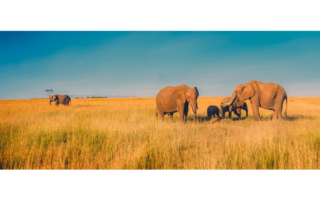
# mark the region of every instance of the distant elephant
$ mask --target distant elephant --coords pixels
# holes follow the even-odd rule
[[[192,88],[188,87],[188,86],[184,84],[175,87],[171,86],[166,87],[160,90],[156,97],[156,100],[157,112],[156,116],[160,115],[160,116],[163,122],[165,116],[163,115],[168,114],[171,121],[173,121],[173,113],[178,112],[179,112],[180,118],[180,122],[186,122],[188,113],[188,109],[189,103],[193,114],[193,119],[195,123],[196,121],[197,103],[197,99],[199,95],[199,93],[196,87]]]
[[[58,106],[60,104],[68,106],[70,102],[70,106],[71,104],[71,98],[67,95],[52,95],[49,100],[49,104],[51,105],[51,102],[55,102],[55,105]]]
[[[282,120],[282,115],[283,103],[286,99],[286,108],[285,115],[287,115],[287,94],[283,87],[278,84],[272,83],[265,83],[257,81],[251,81],[247,83],[237,85],[232,94],[230,102],[226,103],[222,102],[222,106],[229,106],[243,100],[249,99],[251,103],[253,113],[255,121],[260,121],[259,111],[259,107],[267,109],[274,111],[273,120],[277,119],[277,117]]]
[[[226,98],[222,100],[220,108],[222,113],[222,117],[225,117],[225,113],[228,112],[229,112],[229,118],[231,118],[231,115],[233,111],[240,119],[241,117],[241,109],[246,111],[246,117],[248,117],[248,112],[247,103],[246,105],[245,101],[239,101],[236,105],[236,106],[231,105],[229,106],[227,105],[223,106],[223,104],[231,101],[231,97],[226,97]]]
[[[218,107],[213,105],[210,105],[207,109],[207,120],[210,120],[212,115],[213,117],[217,116],[220,120],[219,112],[220,112]]]

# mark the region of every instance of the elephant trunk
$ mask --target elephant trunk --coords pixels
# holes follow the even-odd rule
[[[51,106],[51,101],[49,101],[49,105]]]
[[[196,115],[197,109],[197,103],[195,102],[190,102],[190,106],[192,111],[194,115]]]
[[[199,113],[200,113],[200,109],[198,108],[198,104],[196,104],[196,108]]]
[[[192,107],[191,105],[191,109],[194,115],[196,115],[196,111],[194,111]]]

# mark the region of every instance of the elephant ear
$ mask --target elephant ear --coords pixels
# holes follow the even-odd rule
[[[194,87],[195,93],[198,98],[199,94],[197,87]]]
[[[240,101],[245,100],[252,97],[253,95],[254,97],[255,92],[254,88],[250,85],[248,84],[244,84],[244,85],[241,90],[241,92],[239,96],[239,99]]]
[[[59,98],[58,97],[57,95],[53,95],[53,101],[55,101]]]

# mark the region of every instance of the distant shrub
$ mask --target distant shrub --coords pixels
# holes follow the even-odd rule
[[[91,97],[86,97],[89,98],[107,98],[107,96],[104,97],[100,96],[93,96]]]
[[[100,96],[92,96],[90,97],[85,97],[88,98],[107,98],[107,96],[104,97]],[[82,98],[84,97],[79,97]]]

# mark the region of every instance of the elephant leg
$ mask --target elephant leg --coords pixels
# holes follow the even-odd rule
[[[220,119],[221,119],[219,113],[220,115],[219,111],[215,114],[217,114],[217,118]]]
[[[229,118],[231,118],[232,114],[233,107],[231,105],[229,108]],[[236,114],[236,111],[233,113]]]
[[[248,117],[248,109],[246,109],[246,117]]]
[[[193,114],[193,117],[194,123],[197,123],[196,119],[196,115]]]
[[[185,120],[184,115],[184,104],[180,105],[179,104],[178,110],[180,117],[180,121],[181,123],[185,123],[185,122],[184,118]]]
[[[283,100],[282,102],[279,107],[280,107],[278,114],[278,118],[281,119],[282,119],[282,115],[283,105]]]
[[[278,118],[277,113],[275,110],[273,116],[272,121],[277,120],[277,116]]]
[[[239,118],[241,118],[241,112],[236,114],[238,117]]]
[[[282,109],[280,109],[278,113],[278,117],[281,121],[282,117]]]
[[[275,106],[274,117],[277,116],[278,119],[282,119],[282,111],[281,106],[277,106],[276,108]]]
[[[188,121],[187,120],[189,105],[186,101],[186,103],[184,107],[184,113],[183,111],[184,118],[184,122]]]
[[[225,118],[225,107],[222,107],[221,105],[221,110],[222,118]]]
[[[280,115],[281,116],[280,119],[282,119],[282,114],[284,102],[284,99],[281,104],[281,108]],[[286,118],[286,113],[285,115],[285,120]]]
[[[160,113],[159,113],[161,121],[164,121],[164,113],[162,112]]]
[[[159,114],[161,121],[164,121],[164,112],[160,109],[158,108],[157,111],[156,116],[157,118]]]
[[[251,104],[252,108],[253,114],[255,121],[260,121],[259,110],[259,105],[254,103]]]

